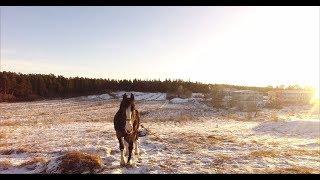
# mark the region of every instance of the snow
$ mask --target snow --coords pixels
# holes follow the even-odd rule
[[[184,98],[186,99],[178,98],[174,98],[169,101],[169,102],[173,104],[182,104],[189,103],[198,105],[200,106],[205,104],[201,103],[204,99],[202,98]]]
[[[102,174],[123,173],[133,174],[138,173],[259,173],[273,172],[277,168],[295,168],[300,169],[307,168],[314,173],[320,173],[320,162],[319,151],[320,147],[319,134],[319,114],[312,111],[313,107],[307,106],[289,106],[280,110],[266,109],[259,111],[258,116],[249,120],[246,113],[233,110],[218,110],[203,104],[202,99],[198,96],[186,99],[175,99],[168,101],[165,93],[153,93],[133,92],[137,100],[135,105],[141,114],[141,122],[145,128],[141,130],[144,136],[140,138],[141,156],[134,156],[135,165],[131,167],[120,167],[120,152],[113,125],[113,117],[119,107],[120,100],[125,92],[117,92],[108,94],[60,100],[41,101],[21,103],[0,103],[0,173],[41,173],[46,167],[47,173],[56,172],[57,158],[63,154],[74,150],[99,155],[104,163],[104,168],[97,172]],[[47,160],[48,164],[39,162],[30,168],[29,166],[21,167],[21,164],[38,157]],[[12,164],[8,169],[1,168],[1,162],[8,161]],[[273,114],[280,118],[276,121],[271,118]],[[15,153],[1,153],[10,150]],[[132,92],[126,92],[128,96]],[[21,148],[25,151],[17,151]]]
[[[60,172],[58,170],[59,165],[61,162],[60,163],[59,159],[61,156],[53,158],[50,162],[49,160],[49,162],[46,169],[46,173],[56,173]]]
[[[188,99],[174,98],[169,101],[172,103],[178,104],[182,103],[186,103],[190,100]]]
[[[320,121],[318,120],[299,121],[297,120],[298,121],[271,122],[267,122],[263,123],[253,129],[259,133],[263,133],[268,134],[279,136],[288,136],[306,138],[310,139],[315,138],[319,138],[320,136]]]
[[[204,94],[202,93],[192,93],[191,98],[204,98]]]
[[[87,101],[110,100],[114,99],[114,96],[117,99],[122,99],[122,97],[126,92],[127,97],[130,97],[130,94],[133,93],[135,97],[135,100],[140,101],[142,100],[147,101],[161,101],[166,100],[166,93],[152,93],[144,92],[122,91],[118,91],[120,92],[115,92],[108,94],[107,93],[99,95],[95,95],[83,96],[75,98],[71,98],[67,100],[78,100]],[[113,95],[110,95],[111,94]]]
[[[129,97],[131,93],[134,94],[135,100],[139,101],[143,100],[152,101],[161,101],[166,100],[166,93],[151,93],[137,92],[131,92],[119,91],[121,92],[116,92],[115,94],[118,99],[122,99],[123,94],[127,93],[126,94],[128,98]]]

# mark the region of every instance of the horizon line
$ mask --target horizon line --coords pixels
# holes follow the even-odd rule
[[[286,88],[292,86],[298,86],[299,88],[306,89],[311,88],[315,88],[317,87],[309,86],[304,86],[297,84],[280,84],[275,86],[271,85],[260,86],[258,85],[252,85],[236,84],[216,83],[210,83],[198,81],[191,81],[189,77],[188,79],[190,80],[186,80],[177,78],[164,78],[165,80],[161,80],[161,78],[146,79],[136,78],[125,78],[120,79],[114,78],[99,78],[95,77],[77,76],[68,76],[60,74],[50,73],[26,73],[11,71],[7,71],[3,70],[5,71],[0,71],[0,73],[5,72],[20,74],[27,75],[52,75],[57,76],[55,77],[61,76],[65,78],[80,78],[95,79],[110,80],[121,81],[126,80],[131,81],[135,80],[148,81],[158,81],[163,82],[166,80],[173,81],[180,81],[194,83],[200,83],[206,85],[220,85],[237,86],[250,87],[265,88],[270,87],[275,88],[279,88],[279,86],[284,86],[284,88]]]

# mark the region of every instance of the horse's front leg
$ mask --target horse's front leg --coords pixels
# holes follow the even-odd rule
[[[119,136],[117,136],[119,143],[119,150],[120,148],[121,156],[120,165],[123,166],[125,165],[124,154],[123,150],[124,150],[123,138]]]
[[[127,164],[130,165],[132,164],[132,155],[133,145],[133,141],[130,141],[129,144],[129,154]]]
[[[134,143],[134,146],[135,154],[138,155],[140,154],[139,145],[139,141],[137,138]]]
[[[125,141],[124,140],[125,153],[124,152],[125,156],[128,156],[129,155],[129,151],[128,147],[129,149],[129,144]]]

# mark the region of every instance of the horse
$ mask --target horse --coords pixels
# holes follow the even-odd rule
[[[122,166],[127,165],[131,165],[132,163],[132,159],[131,161],[133,147],[134,145],[135,155],[139,155],[139,145],[138,138],[139,136],[138,132],[140,123],[140,116],[138,110],[135,109],[134,96],[131,92],[131,95],[129,99],[126,94],[126,93],[121,97],[123,97],[122,101],[121,101],[119,110],[117,112],[114,117],[114,128],[116,132],[116,136],[119,142],[119,148],[121,152],[121,156],[120,165]],[[128,155],[127,163],[125,163],[124,156],[124,145],[126,146],[125,149],[126,147],[125,155]]]

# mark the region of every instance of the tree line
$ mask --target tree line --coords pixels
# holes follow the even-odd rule
[[[25,74],[3,71],[5,72],[0,72],[0,101],[26,101],[51,98],[63,98],[95,94],[100,94],[115,91],[128,91],[151,92],[173,92],[182,86],[193,92],[200,92],[204,93],[209,90],[207,85],[197,82],[187,82],[180,80],[170,80],[168,79],[164,81],[156,80],[142,80],[138,79],[130,80],[98,79],[78,77],[67,78],[62,76],[58,76],[51,74]]]
[[[188,92],[208,93],[218,89],[227,88],[235,88],[241,90],[247,89],[265,92],[272,89],[272,87],[255,87],[239,86],[223,84],[206,84],[198,82],[192,82],[180,80],[173,80],[167,79],[163,81],[157,80],[145,80],[137,79],[131,80],[99,79],[76,77],[72,77],[68,78],[51,74],[25,74],[3,71],[5,72],[0,72],[0,102],[7,101],[28,101],[41,99],[60,98],[74,97],[77,96],[106,93],[114,91],[127,91],[150,92],[157,92],[172,93],[183,90],[183,91]]]

